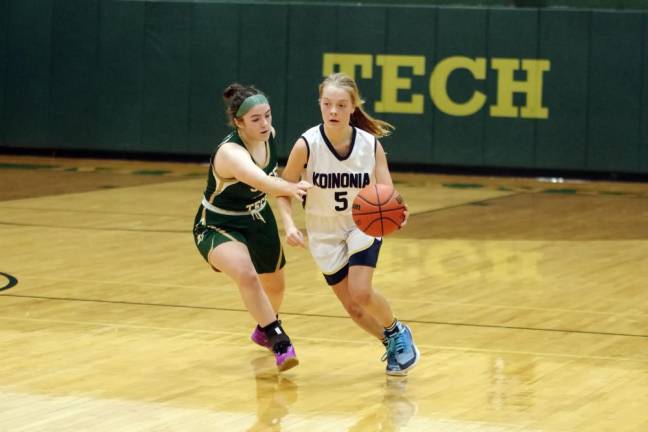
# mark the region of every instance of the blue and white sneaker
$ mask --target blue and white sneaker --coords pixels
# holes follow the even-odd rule
[[[410,328],[399,321],[397,324],[398,331],[390,336],[385,335],[387,338],[387,348],[386,352],[383,356],[382,361],[387,360],[386,373],[388,375],[400,376],[405,375],[417,364],[420,357],[420,352],[414,343]]]

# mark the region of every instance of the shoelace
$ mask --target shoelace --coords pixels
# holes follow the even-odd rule
[[[387,349],[381,358],[381,361],[386,361],[390,355],[394,355],[400,351],[404,351],[405,347],[404,336],[399,332],[399,333],[389,337],[387,341]]]

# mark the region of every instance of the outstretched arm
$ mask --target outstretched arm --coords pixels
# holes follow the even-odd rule
[[[257,189],[274,196],[285,196],[294,197],[300,199],[306,194],[306,189],[310,186],[305,183],[289,182],[277,177],[269,176],[260,168],[254,163],[249,154],[239,145],[232,143],[224,143],[216,154],[214,164],[216,172],[220,177],[227,178],[234,178]]]
[[[292,215],[292,196],[282,196],[277,198],[277,203],[286,234],[286,242],[292,246],[300,246],[305,247],[305,243],[303,234],[295,225]],[[289,156],[286,166],[282,173],[282,178],[289,182],[299,182],[307,160],[308,154],[306,142],[300,137],[294,145]],[[300,198],[300,203],[303,199],[304,198]]]

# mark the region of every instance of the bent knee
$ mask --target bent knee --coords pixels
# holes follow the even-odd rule
[[[258,282],[259,280],[258,275],[253,267],[247,267],[238,270],[234,277],[238,285],[242,287],[250,287],[254,286],[254,287],[258,286]]]
[[[344,306],[347,312],[352,319],[357,320],[362,319],[364,315],[364,309],[358,304],[354,302],[352,303],[344,304]]]
[[[352,301],[362,306],[368,305],[371,301],[372,296],[372,292],[371,288],[362,288],[360,289],[352,289],[350,293]]]

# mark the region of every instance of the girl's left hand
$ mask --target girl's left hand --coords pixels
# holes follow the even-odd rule
[[[404,213],[405,217],[403,221],[400,225],[399,229],[403,228],[407,223],[409,217],[409,213],[407,204],[405,202],[404,205],[405,209]]]
[[[297,246],[305,248],[306,247],[304,235],[300,230],[295,227],[286,229],[286,242],[291,246],[295,247]]]

